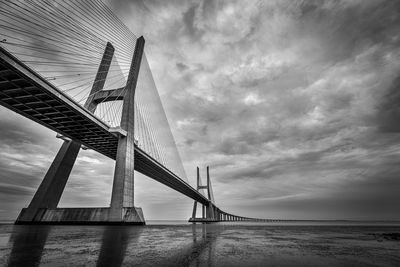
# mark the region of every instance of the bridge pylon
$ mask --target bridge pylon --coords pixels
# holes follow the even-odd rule
[[[206,190],[206,195],[209,201],[206,205],[200,203],[202,206],[202,217],[196,217],[197,215],[197,207],[199,203],[195,201],[194,201],[192,217],[189,220],[189,222],[217,222],[222,220],[222,214],[221,210],[216,207],[213,194],[210,178],[209,171],[209,166],[207,166],[207,180],[206,185],[202,185],[201,183],[199,167],[197,167],[197,189],[198,191],[202,190]]]
[[[20,224],[145,224],[142,208],[134,207],[134,154],[135,149],[134,126],[134,105],[135,93],[145,42],[144,37],[137,39],[128,77],[125,87],[111,90],[103,90],[114,53],[114,48],[111,43],[107,43],[99,68],[87,100],[84,106],[89,112],[94,113],[99,103],[114,100],[123,100],[123,106],[120,127],[114,129],[118,137],[118,143],[110,207],[98,208],[57,208],[60,199],[81,147],[81,143],[62,136],[64,142],[46,174],[28,207],[23,209],[15,223]],[[127,90],[124,96],[120,95],[121,90]],[[109,97],[114,95],[119,97]]]

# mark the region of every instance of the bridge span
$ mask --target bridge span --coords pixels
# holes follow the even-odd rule
[[[134,174],[135,170],[177,191],[194,200],[194,207],[190,222],[247,221],[256,219],[239,216],[223,211],[214,201],[208,168],[206,185],[201,185],[198,174],[197,188],[193,188],[188,182],[157,91],[152,96],[148,91],[157,90],[144,51],[145,39],[136,37],[112,12],[108,7],[97,1],[77,1],[52,3],[29,1],[23,4],[5,1],[2,5],[0,15],[0,104],[9,109],[56,132],[63,143],[27,208],[22,209],[16,224],[146,224],[142,209],[134,206]],[[59,202],[79,152],[81,148],[93,150],[115,161],[115,165],[110,206],[95,208],[58,208]],[[162,119],[151,121],[148,116],[161,113]],[[171,139],[164,147],[159,141],[165,136]],[[179,167],[173,168],[170,159],[177,159]],[[153,131],[154,124],[162,125],[160,132]],[[197,205],[202,206],[202,216],[197,216]],[[80,100],[75,97],[81,94],[87,97]],[[147,93],[154,98],[142,97]],[[164,152],[167,146],[171,147],[170,151]],[[153,107],[161,105],[158,110]],[[104,116],[99,115],[103,109]]]
[[[0,104],[16,112],[21,115],[61,134],[65,144],[78,144],[94,150],[112,159],[117,160],[119,138],[126,138],[127,132],[120,127],[111,127],[95,116],[92,112],[76,103],[73,99],[58,89],[6,50],[0,46]],[[61,149],[52,165],[60,165],[53,168],[58,170],[58,175],[46,176],[34,197],[29,207],[23,210],[16,223],[57,223],[64,224],[87,223],[125,223],[123,220],[111,221],[103,214],[109,212],[108,208],[88,209],[77,208],[61,209],[57,207],[68,176],[74,163],[67,167],[61,165],[67,165],[69,161],[76,159],[66,151]],[[143,150],[134,142],[134,169],[139,172],[193,199],[196,203],[200,203],[203,208],[202,218],[196,218],[195,214],[189,221],[194,222],[247,221],[256,219],[238,216],[222,211],[212,201],[164,166]],[[139,210],[134,215],[134,221],[126,223],[144,223],[143,211]],[[125,217],[129,216],[130,211],[125,211]],[[63,181],[58,181],[60,176],[64,176]]]

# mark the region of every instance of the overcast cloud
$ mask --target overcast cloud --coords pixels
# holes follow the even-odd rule
[[[146,40],[146,54],[189,178],[194,181],[195,167],[200,166],[204,178],[206,165],[210,165],[215,199],[223,210],[246,216],[269,218],[308,219],[399,219],[400,187],[400,4],[396,1],[212,1],[127,1],[109,1],[108,5],[135,34],[144,36]],[[0,197],[0,216],[12,219],[27,205],[60,145],[52,132],[1,107],[0,154],[1,158]],[[60,205],[103,206],[109,203],[113,162],[91,151],[84,151],[79,158]],[[139,175],[135,192],[136,205],[143,207],[147,219],[187,219],[190,215],[191,201],[167,188]]]

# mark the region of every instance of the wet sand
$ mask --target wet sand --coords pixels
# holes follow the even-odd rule
[[[227,225],[219,224],[198,225],[193,226],[189,224],[134,226],[127,227],[111,226],[28,226],[0,225],[0,266],[165,266],[400,266],[400,226],[392,225],[308,225],[284,224],[280,225],[231,223]]]

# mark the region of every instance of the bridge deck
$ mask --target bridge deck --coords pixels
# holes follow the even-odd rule
[[[112,159],[115,159],[118,145],[118,136],[110,131],[110,127],[47,81],[3,48],[0,46],[0,104],[16,112],[82,144]],[[207,204],[209,202],[207,198],[154,159],[139,147],[135,146],[135,169],[143,174],[160,182],[203,204]]]

